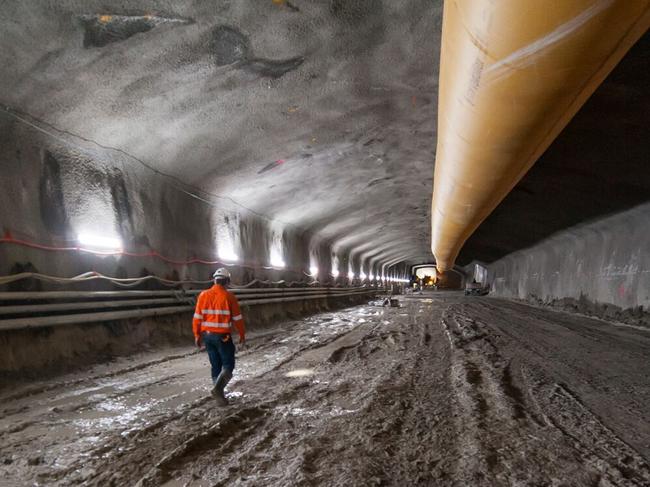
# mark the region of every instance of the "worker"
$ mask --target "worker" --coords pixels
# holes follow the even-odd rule
[[[226,289],[230,282],[230,272],[224,268],[218,268],[213,275],[214,285],[209,289],[203,291],[199,294],[193,319],[193,330],[196,346],[200,349],[204,345],[210,361],[213,386],[211,393],[220,405],[228,405],[224,392],[226,386],[230,380],[235,366],[235,347],[232,337],[232,325],[236,327],[239,337],[240,346],[245,345],[245,326],[238,301],[234,294]]]

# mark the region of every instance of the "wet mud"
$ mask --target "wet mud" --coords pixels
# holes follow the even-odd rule
[[[235,376],[227,391],[231,405],[220,409],[211,398],[207,356],[185,347],[124,358],[77,374],[3,391],[0,397],[0,485],[70,485],[209,486],[228,485],[531,485],[650,486],[650,379],[650,332],[496,299],[464,297],[451,292],[404,299],[402,308],[356,307],[289,322],[250,336],[249,348],[239,353]]]

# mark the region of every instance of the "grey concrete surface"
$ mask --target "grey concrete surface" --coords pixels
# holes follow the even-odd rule
[[[561,232],[535,246],[512,254],[489,265],[488,269],[491,295],[531,300],[541,303],[555,305],[612,319],[636,322],[650,326],[650,230],[650,202],[630,210]]]
[[[5,68],[0,76],[2,138],[3,206],[21,200],[2,221],[4,231],[32,236],[38,242],[75,238],[75,233],[88,226],[121,236],[131,250],[151,248],[175,257],[214,257],[217,235],[232,233],[234,250],[248,261],[268,265],[271,242],[282,240],[284,260],[299,276],[315,259],[324,271],[330,271],[333,252],[344,276],[350,270],[377,273],[379,265],[428,256],[429,206],[432,177],[441,3],[416,0],[401,2],[266,2],[141,2],[129,9],[119,2],[3,2],[1,9],[0,61]],[[19,262],[32,261],[37,269],[70,275],[72,263],[52,263],[48,256],[12,249],[6,259]],[[135,265],[152,270],[153,262],[113,262],[131,275]],[[107,259],[97,266],[111,268]]]

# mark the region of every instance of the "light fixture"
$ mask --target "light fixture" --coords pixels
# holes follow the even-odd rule
[[[279,268],[283,268],[287,265],[284,260],[282,243],[281,236],[275,236],[270,251],[270,263],[272,267]]]
[[[216,223],[216,231],[215,240],[218,259],[223,262],[237,262],[239,259],[236,242],[234,224],[228,219],[219,219]]]
[[[286,266],[285,262],[280,256],[276,255],[272,255],[271,258],[270,262],[272,267],[280,268],[284,268]]]
[[[312,277],[314,277],[318,275],[318,272],[319,270],[317,266],[310,266],[309,270]]]
[[[336,278],[339,276],[339,271],[337,269],[333,269],[332,272],[332,276]]]
[[[220,259],[227,262],[237,262],[239,259],[238,255],[233,251],[229,249],[221,249],[218,253]]]
[[[122,251],[122,240],[116,237],[110,237],[87,233],[80,233],[77,238],[78,242],[90,250],[107,251]]]
[[[360,277],[361,280],[365,280],[367,276],[366,275],[364,272],[361,272],[359,277]]]
[[[354,279],[355,275],[354,272],[350,271],[348,274],[348,278],[351,280]]]

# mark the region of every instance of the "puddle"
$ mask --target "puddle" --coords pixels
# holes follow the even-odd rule
[[[285,377],[303,377],[310,376],[314,374],[314,370],[312,369],[296,369],[291,371],[290,371],[285,374]]]

